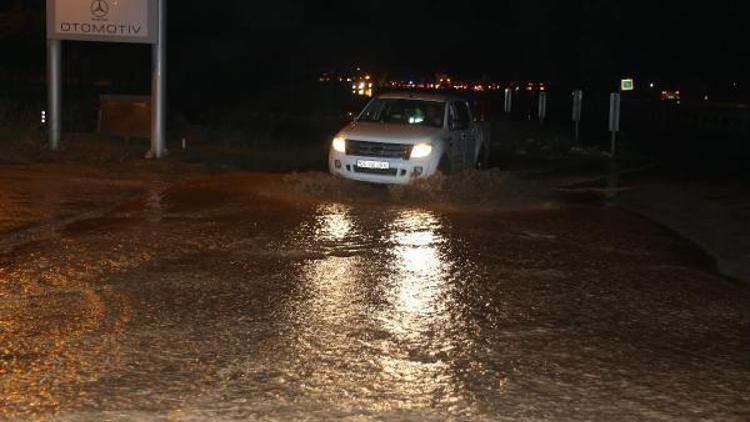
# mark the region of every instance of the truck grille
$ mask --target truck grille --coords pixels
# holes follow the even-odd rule
[[[346,145],[346,154],[358,156],[384,158],[392,158],[408,160],[411,153],[412,145],[402,144],[396,144],[372,142],[347,140]]]

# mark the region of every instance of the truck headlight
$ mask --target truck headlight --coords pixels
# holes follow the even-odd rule
[[[412,149],[411,154],[411,158],[423,158],[429,156],[431,153],[433,148],[431,144],[416,144]]]
[[[338,152],[345,153],[346,151],[346,139],[343,137],[337,137],[333,139],[332,146],[333,149]]]

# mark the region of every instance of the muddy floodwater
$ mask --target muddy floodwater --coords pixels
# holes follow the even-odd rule
[[[496,170],[441,178],[409,188],[386,188],[353,184],[318,173],[279,175],[246,173],[165,175],[146,169],[72,168],[49,166],[0,166],[0,419],[125,420],[316,420],[320,419],[383,420],[750,420],[750,289],[716,274],[713,262],[702,251],[665,228],[606,203],[564,201],[539,180]]]

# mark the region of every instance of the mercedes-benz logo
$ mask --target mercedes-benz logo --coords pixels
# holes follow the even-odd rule
[[[93,16],[97,18],[103,18],[108,15],[110,9],[109,5],[106,0],[93,0],[90,9]]]

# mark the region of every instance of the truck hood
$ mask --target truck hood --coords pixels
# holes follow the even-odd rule
[[[441,132],[441,129],[430,127],[389,124],[370,122],[353,122],[339,132],[338,136],[353,140],[389,143],[413,143],[419,141],[431,140]]]

